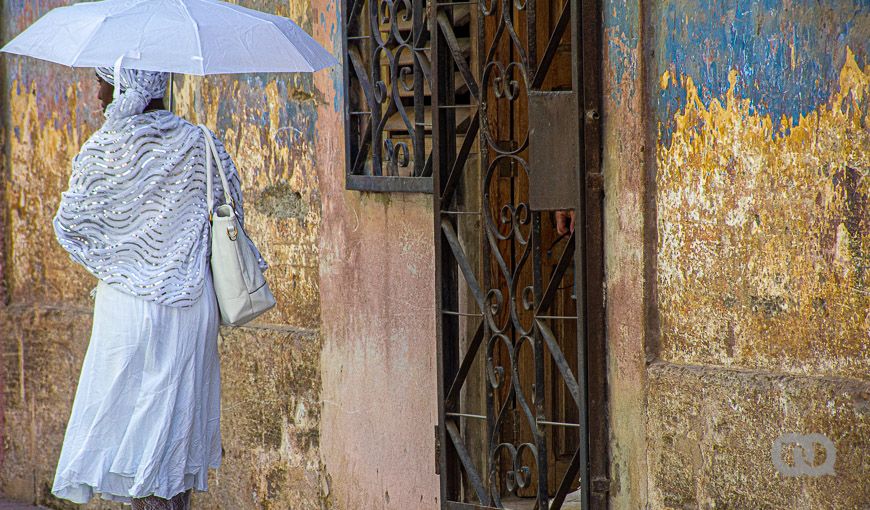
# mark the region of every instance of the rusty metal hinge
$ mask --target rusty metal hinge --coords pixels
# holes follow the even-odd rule
[[[440,432],[440,428],[437,424],[434,428],[435,436],[435,474],[440,475],[441,449]]]

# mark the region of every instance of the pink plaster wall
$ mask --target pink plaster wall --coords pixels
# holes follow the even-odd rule
[[[342,190],[341,168],[337,166],[333,175],[320,177],[325,194],[321,246],[321,278],[323,351],[321,357],[322,403],[321,448],[329,483],[329,497],[341,509],[438,509],[438,479],[434,472],[434,427],[436,423],[436,379],[431,198],[416,196],[375,197]]]
[[[322,490],[330,507],[345,510],[384,509],[419,510],[439,508],[439,484],[435,472],[434,433],[437,411],[433,232],[432,199],[428,194],[374,194],[344,190],[344,138],[341,112],[323,107],[318,113],[319,124],[330,129],[317,137],[318,160],[335,162],[319,166],[319,181],[322,200],[322,222],[320,232],[320,288],[323,347],[321,359],[322,401],[321,452],[326,474]],[[329,96],[323,104],[332,106],[334,98]]]

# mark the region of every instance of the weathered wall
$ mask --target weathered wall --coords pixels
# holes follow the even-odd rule
[[[250,75],[204,79],[176,77],[176,111],[192,121],[208,123],[222,138],[240,170],[246,197],[246,217],[250,231],[272,268],[266,273],[280,305],[253,326],[223,331],[220,344],[224,390],[222,424],[225,454],[221,469],[212,473],[209,493],[195,495],[195,505],[201,508],[321,508],[325,477],[320,454],[321,339],[318,259],[322,207],[317,175],[342,171],[330,153],[319,154],[316,140],[320,133],[336,131],[335,89],[340,69],[309,75]],[[59,509],[65,504],[48,495],[89,332],[92,304],[87,295],[95,280],[72,263],[55,241],[50,221],[68,178],[71,159],[81,144],[101,123],[92,70],[74,70],[25,58],[3,56],[2,103],[6,158],[3,201],[6,233],[4,276],[9,286],[9,306],[0,310],[4,423],[0,472],[0,491]],[[337,49],[340,35],[336,33],[334,0],[281,2],[250,0],[241,4],[291,17],[328,47]],[[2,3],[2,40],[6,41],[51,8],[68,2],[56,0],[44,2],[7,1]],[[95,500],[91,508],[112,508]]]
[[[602,120],[603,148],[602,169],[605,185],[605,220],[606,328],[607,333],[611,474],[611,503],[613,508],[631,510],[645,508],[647,490],[646,441],[644,428],[646,397],[646,362],[644,354],[645,267],[644,246],[647,236],[645,229],[645,190],[644,167],[649,150],[644,135],[645,107],[642,80],[641,5],[637,0],[605,0],[603,6],[604,34]]]
[[[319,259],[323,347],[321,359],[322,397],[321,452],[327,477],[323,485],[327,504],[342,509],[426,510],[440,508],[438,479],[435,473],[434,431],[437,406],[435,343],[433,216],[431,195],[366,193],[345,190],[345,144],[342,89],[336,85],[324,98],[335,107],[320,112],[323,125],[329,127],[316,138],[316,154],[331,164],[320,167],[319,182],[323,210]],[[331,22],[330,34],[340,38],[340,26]]]
[[[3,461],[0,476],[4,492],[24,499],[44,501],[49,489],[90,328],[87,275],[83,270],[74,267],[52,237],[51,222],[61,190],[65,189],[70,160],[85,137],[99,125],[95,93],[89,95],[88,88],[96,84],[86,71],[72,71],[50,64],[1,56],[3,64],[3,130],[6,135],[3,182],[4,240],[4,282],[9,306],[0,310],[0,328],[2,332],[3,434]],[[4,2],[1,17],[3,42],[34,20],[38,14],[28,2]]]
[[[436,375],[434,321],[434,272],[431,197],[406,195],[381,196],[342,191],[340,175],[331,184],[323,180],[324,200],[323,249],[321,253],[321,290],[323,303],[324,345],[322,360],[323,396],[323,454],[332,484],[331,496],[341,509],[438,509],[439,485],[435,474],[434,431],[436,420]]]
[[[870,74],[870,6],[863,1],[817,2],[808,0],[752,2],[676,0],[650,3],[645,14],[649,48],[646,86],[652,111],[648,127],[656,146],[651,185],[656,232],[654,280],[647,282],[658,311],[650,322],[657,333],[648,347],[658,360],[650,366],[648,394],[649,497],[652,508],[863,508],[870,500],[866,457],[870,442],[870,294],[868,290],[870,132],[867,121]],[[774,440],[784,433],[821,433],[836,446],[835,474],[818,477],[783,477],[770,460]]]
[[[432,200],[430,195],[368,193],[344,190],[345,141],[340,107],[345,99],[339,94],[327,99],[337,105],[336,110],[322,113],[322,119],[331,118],[333,129],[318,136],[317,154],[333,163],[319,175],[324,217],[320,233],[320,288],[324,345],[321,359],[322,393],[322,455],[329,478],[326,484],[329,502],[342,509],[438,509],[439,484],[435,472],[434,431],[437,410],[433,223]]]

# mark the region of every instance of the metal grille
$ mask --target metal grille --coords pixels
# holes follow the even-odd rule
[[[426,0],[344,0],[345,22],[344,38],[345,58],[345,113],[347,144],[347,188],[368,191],[431,192],[431,118],[430,99],[431,81]]]
[[[602,278],[601,181],[598,171],[597,57],[598,3],[591,0],[481,0],[472,4],[471,52],[464,52],[456,21],[458,10],[470,2],[433,1],[431,11],[433,95],[433,160],[435,202],[439,385],[439,465],[443,508],[560,509],[569,495],[584,508],[606,508],[607,472]],[[557,236],[553,213],[530,208],[529,183],[551,169],[534,167],[530,152],[540,155],[573,147],[577,225],[574,235]],[[540,121],[532,103],[554,104],[548,97],[573,106],[563,114],[585,119],[560,137],[577,137],[576,145],[537,135],[535,151],[530,151],[530,132]]]

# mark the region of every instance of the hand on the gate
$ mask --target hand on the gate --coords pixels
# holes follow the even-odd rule
[[[555,216],[556,230],[559,235],[563,236],[574,232],[575,224],[575,211],[572,209],[568,210],[559,210],[555,212]]]

